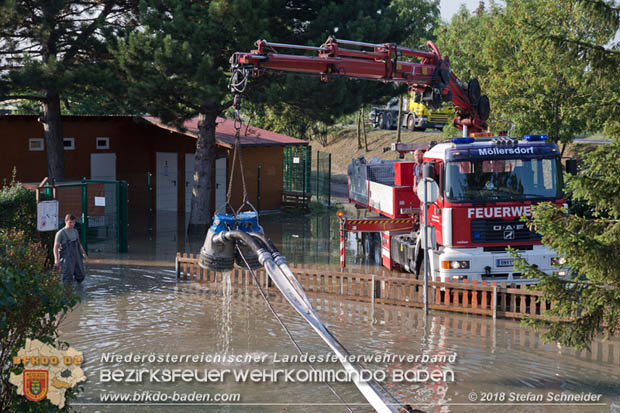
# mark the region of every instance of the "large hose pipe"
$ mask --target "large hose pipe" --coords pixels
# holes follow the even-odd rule
[[[237,230],[220,232],[212,238],[214,243],[223,243],[242,242],[253,251],[271,279],[289,302],[303,318],[307,321],[338,357],[346,371],[350,374],[355,384],[374,409],[381,413],[399,412],[397,406],[386,401],[385,397],[372,382],[361,380],[359,372],[347,359],[347,351],[332,335],[324,325],[312,307],[303,289],[286,263],[285,259],[277,251],[271,242],[263,236],[253,236],[248,233]],[[273,255],[279,263],[277,265]]]

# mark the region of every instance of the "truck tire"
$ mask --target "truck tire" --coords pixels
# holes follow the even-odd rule
[[[415,117],[413,114],[409,114],[407,117],[407,122],[406,120],[407,128],[410,131],[414,131],[415,129]]]
[[[481,90],[480,85],[477,79],[478,78],[472,78],[468,83],[467,87],[467,91],[468,97],[470,101],[470,104],[475,105],[480,97],[481,93]]]
[[[395,123],[391,112],[387,112],[386,115],[386,125],[385,129],[391,130],[392,128],[393,130],[393,126]]]
[[[416,276],[416,279],[421,280],[423,279],[424,273],[424,268],[425,264],[424,262],[426,254],[425,255],[422,248],[419,255],[416,258],[414,269],[414,272]]]
[[[417,127],[415,126],[416,122],[416,117],[415,113],[411,113],[413,114],[410,114],[407,120],[407,126],[409,130],[414,131],[425,131],[426,128],[422,127]]]
[[[424,256],[419,258],[418,262],[416,264],[416,279],[422,281],[424,280],[424,276],[425,264],[426,256]],[[429,279],[430,281],[430,276]]]
[[[488,97],[486,95],[482,95],[478,101],[477,104],[477,108],[478,114],[481,119],[481,120],[485,121],[489,118],[490,112],[490,105]]]
[[[378,118],[378,124],[380,129],[386,129],[386,123],[385,114],[383,113],[379,113]]]

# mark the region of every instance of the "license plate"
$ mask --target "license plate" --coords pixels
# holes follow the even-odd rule
[[[505,259],[497,259],[496,262],[496,266],[499,267],[512,267],[513,265],[514,259],[512,258],[507,258]]]

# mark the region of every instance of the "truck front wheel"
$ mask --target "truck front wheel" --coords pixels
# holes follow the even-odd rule
[[[386,122],[385,115],[384,113],[380,113],[378,116],[378,124],[380,129],[386,129]]]
[[[419,254],[416,257],[415,263],[414,270],[416,277],[416,279],[420,280],[423,279],[424,273],[424,269],[425,265],[424,262],[426,254],[425,254],[423,249],[421,249]]]
[[[407,129],[410,131],[414,131],[415,129],[415,118],[413,114],[409,114],[407,117]]]

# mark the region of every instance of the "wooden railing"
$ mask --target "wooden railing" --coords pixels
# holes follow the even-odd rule
[[[444,282],[438,279],[429,281],[429,309],[505,318],[522,318],[527,316],[545,319],[544,312],[551,308],[551,304],[543,300],[542,292],[511,285],[473,281],[451,280]],[[389,276],[346,272],[342,273],[329,270],[291,264],[291,269],[307,293],[335,297],[339,297],[354,301],[371,302],[408,307],[423,307],[423,281],[419,280]],[[177,278],[205,282],[217,282],[222,280],[222,273],[204,269],[197,264],[197,257],[193,254],[177,253],[175,266]],[[236,266],[231,274],[231,285],[246,286],[254,283],[248,270]],[[269,280],[264,269],[255,271],[261,286],[269,286]]]
[[[447,334],[451,337],[479,337],[479,340],[471,340],[471,346],[475,346],[484,351],[492,351],[509,348],[531,349],[537,352],[544,352],[547,357],[557,360],[563,360],[567,355],[579,359],[579,365],[585,366],[589,363],[595,363],[597,370],[602,362],[620,366],[620,337],[613,336],[606,339],[596,338],[591,344],[591,350],[579,350],[562,346],[555,342],[548,344],[543,343],[539,332],[532,328],[528,328],[516,323],[497,323],[488,317],[472,317],[467,314],[432,312],[427,319],[422,312],[410,306],[392,305],[382,305],[380,310],[369,302],[350,300],[343,300],[337,295],[316,296],[310,293],[313,305],[323,321],[336,325],[343,325],[343,319],[348,319],[349,325],[353,324],[362,327],[377,322],[394,327],[398,331],[418,331],[428,327],[437,341]],[[265,305],[263,300],[252,282],[245,293],[233,295],[232,299],[244,303],[244,308]],[[206,288],[203,283],[190,282],[180,286],[185,291],[211,299],[218,289]],[[283,305],[288,301],[280,294],[276,294],[272,287],[270,300],[273,304]],[[257,311],[252,314],[252,318],[271,320],[272,316],[269,311]],[[444,330],[451,330],[450,334]]]

